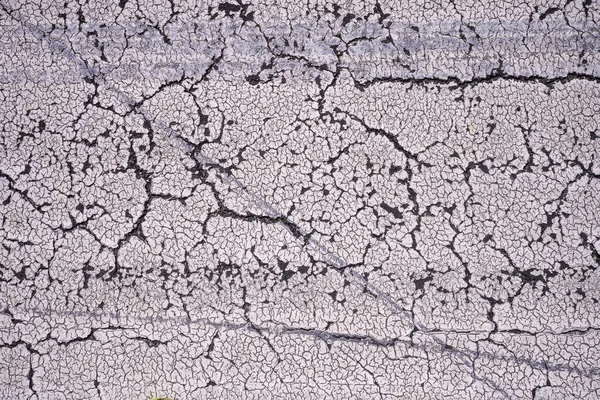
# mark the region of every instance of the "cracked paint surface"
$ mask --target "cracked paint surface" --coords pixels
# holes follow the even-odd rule
[[[63,3],[1,0],[0,5],[0,217],[0,396],[9,399],[171,398],[274,399],[600,399],[600,146],[600,10],[596,2],[581,0],[524,3],[448,2],[224,2],[132,1]]]

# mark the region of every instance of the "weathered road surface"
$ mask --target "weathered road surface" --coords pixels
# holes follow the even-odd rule
[[[600,399],[600,3],[587,0],[522,2],[389,2],[180,2],[118,1],[65,2],[0,1],[0,398],[17,399],[376,399]]]

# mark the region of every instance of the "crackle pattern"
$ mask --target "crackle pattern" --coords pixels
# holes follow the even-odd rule
[[[174,1],[0,1],[0,396],[7,399],[148,399],[155,396],[177,399],[600,399],[600,129],[600,6],[591,0],[512,2],[443,1],[375,2]]]

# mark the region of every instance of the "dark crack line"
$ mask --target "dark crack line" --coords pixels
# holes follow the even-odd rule
[[[451,85],[457,89],[463,89],[481,84],[492,83],[496,81],[509,81],[525,83],[540,83],[552,88],[555,84],[560,83],[564,84],[576,80],[582,80],[600,84],[600,77],[588,74],[570,72],[564,76],[552,77],[547,77],[536,75],[509,75],[502,73],[496,73],[490,74],[484,77],[477,77],[467,80],[463,80],[456,77],[438,78],[427,77],[421,78],[389,77],[380,77],[370,80],[361,82],[353,78],[355,86],[361,90],[363,90],[375,84],[389,83],[394,84],[398,83],[403,84],[411,84],[423,86],[428,84],[437,85]]]
[[[574,367],[567,364],[552,363],[546,360],[538,361],[526,357],[510,356],[504,356],[485,351],[461,350],[447,344],[422,343],[417,345],[414,340],[397,338],[376,338],[372,336],[290,326],[276,321],[273,326],[263,326],[250,322],[236,323],[225,320],[217,321],[206,318],[174,317],[150,316],[146,317],[127,314],[102,312],[76,311],[67,311],[48,308],[32,308],[22,307],[21,311],[37,316],[57,316],[86,317],[107,323],[116,322],[115,326],[111,325],[107,328],[92,328],[87,336],[57,343],[64,346],[87,340],[98,340],[93,334],[98,331],[108,329],[132,330],[136,328],[126,326],[134,321],[153,324],[158,323],[169,323],[182,326],[209,326],[217,330],[245,331],[257,333],[264,337],[264,334],[306,336],[322,340],[328,344],[339,343],[357,344],[382,348],[390,348],[400,345],[427,352],[442,354],[467,354],[475,359],[480,357],[488,359],[527,365],[534,368],[546,371],[564,371],[587,377],[600,376],[600,368],[584,368]],[[169,343],[141,336],[132,336],[126,338],[144,342],[151,348]],[[28,342],[21,340],[10,343],[0,344],[0,347],[13,348],[20,345],[27,346],[29,353],[40,354]],[[583,331],[577,330],[562,332],[566,334],[582,334],[598,330],[598,328],[589,328]],[[4,311],[0,311],[1,315],[13,316],[6,306]],[[48,336],[45,340],[54,339]]]

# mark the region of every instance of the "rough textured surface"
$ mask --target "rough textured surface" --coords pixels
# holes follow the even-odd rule
[[[286,2],[158,2],[133,1],[65,2],[0,1],[0,396],[9,399],[147,399],[151,397],[240,399],[600,399],[600,138],[600,9],[596,1],[478,2]]]

